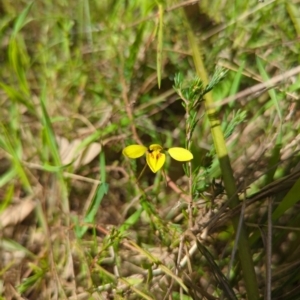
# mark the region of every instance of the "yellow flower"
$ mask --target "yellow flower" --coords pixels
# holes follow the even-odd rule
[[[165,154],[161,152],[164,150],[163,147],[158,144],[151,144],[148,148],[144,146],[140,145],[131,145],[124,148],[122,153],[125,156],[133,159],[138,158],[145,154],[146,154],[146,159],[147,163],[151,170],[155,173],[162,168],[165,162],[166,158]],[[193,159],[193,154],[188,150],[184,148],[178,147],[173,147],[166,150],[170,155],[174,159],[178,161],[188,161]]]

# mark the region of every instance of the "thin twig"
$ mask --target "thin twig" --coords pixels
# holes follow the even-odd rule
[[[272,247],[272,197],[268,197],[268,221],[267,234],[266,253],[266,290],[265,299],[267,300],[271,300],[271,294],[272,272],[271,267]]]
[[[214,103],[214,107],[219,107],[227,104],[233,101],[236,101],[246,97],[252,95],[252,99],[254,99],[256,94],[260,92],[277,84],[277,83],[285,80],[300,73],[300,65],[282,74],[280,74],[274,77],[267,81],[256,85],[240,92],[239,92],[232,96],[228,97],[223,100],[219,102]]]
[[[127,92],[128,88],[127,87],[126,82],[121,69],[120,69],[119,73],[121,74],[120,79],[120,80],[122,87],[122,97],[124,101],[126,111],[128,116],[131,123],[131,130],[133,134],[133,136],[137,143],[141,145],[143,144],[140,139],[137,132],[134,121],[133,113],[132,111],[131,104],[129,101]]]
[[[183,198],[187,203],[189,203],[190,199],[184,192],[177,187],[177,186],[171,179],[167,174],[166,177],[166,178],[168,186],[175,192],[177,193],[179,197]]]

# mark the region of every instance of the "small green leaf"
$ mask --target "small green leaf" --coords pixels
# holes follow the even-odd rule
[[[140,208],[136,211],[127,219],[125,221],[120,227],[119,229],[120,233],[122,233],[124,232],[135,224],[136,224],[139,219],[142,212],[144,211],[143,208]]]
[[[15,22],[13,31],[12,36],[15,37],[19,31],[23,28],[26,23],[25,21],[30,10],[34,2],[30,2],[32,3],[29,3],[21,13],[20,13]]]

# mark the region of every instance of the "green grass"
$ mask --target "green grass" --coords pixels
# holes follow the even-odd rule
[[[300,227],[299,200],[299,91],[300,15],[298,1],[203,1],[193,4],[189,1],[65,1],[57,3],[47,0],[31,2],[3,0],[0,4],[0,105],[0,299],[284,299],[300,299],[299,253]],[[163,172],[154,173],[147,167],[139,179],[146,163],[145,158],[129,159],[122,156],[122,150],[130,144],[159,144],[166,148],[185,147],[193,153],[194,159],[187,163],[178,162],[167,156]]]

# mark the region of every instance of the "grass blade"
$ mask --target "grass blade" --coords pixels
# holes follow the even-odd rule
[[[159,12],[159,16],[158,14],[159,19],[158,30],[157,49],[157,74],[158,86],[160,89],[161,84],[162,72],[162,58],[163,40],[163,25],[164,9],[162,4],[160,3],[158,4]]]

